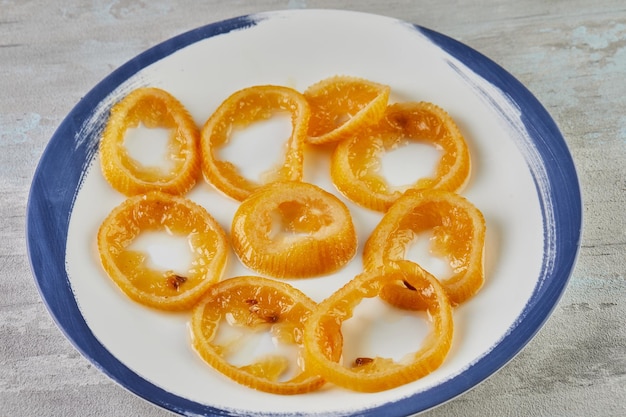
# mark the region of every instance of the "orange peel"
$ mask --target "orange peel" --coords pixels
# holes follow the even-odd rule
[[[224,231],[205,209],[185,198],[160,192],[151,192],[129,198],[111,211],[99,228],[97,239],[100,258],[103,268],[119,288],[130,298],[142,304],[162,310],[185,310],[191,308],[209,287],[220,279],[226,263],[228,251],[228,242]],[[151,268],[146,265],[148,255],[142,251],[133,250],[128,247],[143,231],[163,230],[175,236],[187,236],[193,255],[187,274],[180,275],[170,270],[162,270]]]
[[[257,272],[280,278],[297,278],[317,276],[335,271],[347,263],[355,255],[357,247],[357,237],[350,212],[346,205],[334,195],[313,184],[302,182],[277,182],[261,189],[242,202],[233,216],[231,231],[232,246],[242,263]]]
[[[416,380],[430,373],[441,365],[447,356],[451,344],[453,333],[452,308],[444,290],[436,279],[413,263],[406,261],[399,261],[392,266],[388,265],[375,270],[363,272],[319,304],[307,321],[304,333],[305,359],[313,372],[318,373],[329,382],[348,389],[364,392],[377,392],[393,388]],[[352,316],[354,308],[365,298],[377,297],[385,286],[405,281],[416,287],[421,287],[429,289],[418,293],[431,321],[431,331],[422,344],[400,361],[378,356],[373,358],[357,358],[354,364],[342,364],[339,359],[343,346],[342,324]]]
[[[390,87],[361,78],[346,76],[335,76],[320,81],[307,88],[304,93],[311,107],[311,118],[308,130],[308,142],[315,145],[339,141],[351,136],[365,127],[378,122],[383,115],[390,95]]]
[[[309,104],[302,94],[292,88],[269,85],[261,85],[242,89],[229,96],[208,119],[201,130],[201,140],[202,168],[205,178],[218,189],[235,200],[242,201],[257,189],[272,182],[282,180],[301,181],[303,172],[303,151],[310,114]],[[245,128],[253,122],[270,119],[276,112],[289,112],[291,119],[292,129],[291,134],[286,141],[283,163],[266,173],[263,178],[251,179],[244,177],[233,163],[220,159],[218,154],[220,150],[229,143],[233,128]]]
[[[347,197],[358,204],[370,209],[384,212],[408,189],[439,189],[458,192],[466,183],[470,174],[470,155],[466,141],[454,121],[447,112],[432,103],[422,102],[394,103],[388,107],[382,120],[377,124],[338,144],[331,157],[331,178],[339,190]],[[382,154],[388,151],[404,145],[410,141],[430,144],[442,150],[442,155],[437,164],[436,171],[432,177],[419,178],[416,182],[399,187],[392,187],[380,172]]]
[[[113,188],[127,196],[131,196],[152,191],[160,191],[178,195],[184,194],[194,186],[200,173],[201,166],[199,148],[199,130],[186,108],[171,94],[161,89],[147,87],[134,90],[112,107],[99,145],[102,173]],[[126,131],[137,126],[141,123],[148,128],[165,128],[170,130],[167,156],[171,167],[159,166],[145,166],[130,156],[125,145]]]
[[[250,359],[251,363],[241,366],[237,366],[228,361],[228,357],[237,346],[237,341],[219,340],[218,335],[220,328],[227,320],[230,325],[254,331],[269,331],[274,338],[287,345],[295,345],[299,353],[303,350],[303,337],[304,323],[317,305],[300,291],[286,283],[255,276],[240,276],[222,281],[212,287],[193,311],[191,322],[192,339],[194,348],[205,361],[219,372],[239,383],[255,389],[271,393],[288,395],[304,393],[318,389],[325,381],[317,375],[310,372],[305,363],[300,359],[295,363],[280,353]]]
[[[486,229],[484,217],[480,210],[465,198],[458,194],[439,190],[422,190],[407,193],[396,201],[384,215],[369,237],[364,246],[363,253],[364,269],[369,270],[405,259],[408,246],[419,233],[432,231],[431,249],[433,253],[447,258],[453,271],[452,277],[440,280],[454,306],[462,303],[477,293],[484,283],[484,274],[483,257]],[[411,298],[411,288],[397,288]]]

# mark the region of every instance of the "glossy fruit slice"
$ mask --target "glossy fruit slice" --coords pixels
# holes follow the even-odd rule
[[[310,86],[304,93],[311,107],[311,118],[308,130],[308,142],[314,144],[320,144],[338,141],[353,135],[361,129],[379,121],[383,116],[389,97],[391,87],[360,78],[347,76],[333,76]]]
[[[433,254],[447,258],[454,274],[446,279],[440,279],[453,305],[459,304],[470,298],[482,287],[484,280],[483,255],[486,229],[483,214],[470,202],[459,194],[438,190],[423,190],[408,193],[397,200],[385,214],[366,242],[363,251],[364,268],[369,270],[405,259],[407,249],[417,235],[423,232],[432,232],[431,247]]]
[[[406,261],[399,261],[393,266],[386,266],[360,274],[342,288],[320,303],[308,320],[305,327],[304,338],[306,353],[305,358],[312,371],[318,373],[329,382],[345,388],[357,391],[372,392],[387,390],[416,380],[428,374],[439,367],[446,357],[450,348],[453,332],[452,309],[444,290],[436,279],[413,263]],[[386,357],[358,358],[352,364],[342,364],[339,359],[343,346],[342,324],[352,316],[354,308],[365,298],[372,298],[378,296],[384,287],[397,282],[408,282],[411,286],[428,289],[420,292],[421,301],[428,313],[431,323],[431,331],[420,346],[415,346],[415,351],[398,361]],[[401,339],[389,343],[404,343]]]
[[[356,254],[357,242],[356,234],[349,208],[334,195],[313,184],[301,182],[277,182],[261,189],[242,202],[233,218],[231,232],[232,246],[242,263],[259,273],[282,278],[297,278],[317,276],[335,271],[347,263]]]
[[[427,281],[423,281],[419,282],[420,286],[415,287],[416,283],[411,284],[405,279],[392,281],[382,286],[378,295],[381,299],[394,306],[401,309],[415,311],[426,311],[428,308],[427,298],[432,290]],[[413,265],[422,274],[430,274],[418,264]]]
[[[324,384],[324,380],[317,375],[311,373],[301,357],[303,346],[302,336],[304,324],[316,305],[305,294],[288,284],[274,280],[253,276],[242,276],[224,280],[212,287],[193,311],[191,323],[193,346],[203,359],[215,369],[230,378],[239,383],[258,390],[278,394],[298,394],[315,390]],[[231,336],[220,336],[220,329],[229,325],[244,332],[269,332],[279,345],[295,346],[297,352],[294,359],[280,353],[272,353],[259,357],[251,357],[246,365],[236,366],[229,361],[229,356],[237,354],[237,348],[241,347],[241,333]]]
[[[131,92],[112,108],[99,146],[101,167],[104,176],[113,188],[127,196],[131,196],[152,191],[160,191],[178,195],[184,194],[194,186],[200,173],[201,167],[199,149],[199,131],[194,121],[184,106],[174,97],[166,91],[156,88],[140,88]],[[146,166],[130,156],[125,144],[125,140],[128,129],[137,127],[141,124],[150,129],[161,128],[170,130],[167,151],[167,163],[162,166]]]
[[[102,223],[98,232],[98,248],[103,268],[124,293],[133,300],[148,306],[165,310],[183,310],[191,308],[209,287],[220,279],[226,262],[229,248],[226,236],[223,230],[204,208],[187,199],[159,192],[151,192],[130,198],[115,208]],[[190,266],[185,274],[178,274],[170,270],[161,270],[147,267],[148,254],[130,248],[131,243],[144,231],[164,231],[174,236],[187,237],[192,254]]]
[[[226,99],[210,117],[201,130],[201,147],[203,162],[203,172],[206,179],[225,194],[237,200],[241,201],[263,185],[280,180],[301,180],[303,169],[303,148],[310,116],[309,104],[302,94],[293,89],[281,86],[264,85],[246,88],[236,92]],[[233,130],[247,128],[251,123],[269,119],[279,112],[287,112],[291,117],[292,131],[290,137],[286,140],[283,163],[264,175],[263,178],[251,179],[244,177],[233,163],[220,159],[219,151],[229,143]]]
[[[441,108],[431,103],[421,102],[394,103],[387,108],[384,118],[376,125],[338,144],[332,155],[331,166],[331,176],[334,183],[341,192],[354,202],[368,208],[384,212],[408,189],[440,189],[450,191],[460,191],[470,176],[470,155],[466,141],[452,118]],[[400,187],[391,186],[381,172],[381,158],[387,152],[402,146],[410,141],[430,144],[441,150],[442,154],[432,177],[426,177]]]

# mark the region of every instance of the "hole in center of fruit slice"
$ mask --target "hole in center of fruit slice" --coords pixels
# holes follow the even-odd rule
[[[442,151],[431,145],[426,143],[405,140],[383,153],[381,157],[380,170],[381,175],[391,187],[401,187],[413,184],[422,178],[433,178],[436,173],[436,169],[442,155]]]
[[[399,363],[406,355],[418,351],[431,329],[431,325],[426,312],[401,310],[392,306],[378,298],[378,297],[364,299],[354,308],[352,317],[342,323],[342,331],[344,340],[343,351],[343,366],[352,367],[358,359],[372,359],[376,357],[389,358]]]
[[[283,368],[279,374],[278,381],[285,381],[294,377],[299,371],[298,364],[299,352],[298,345],[282,343],[272,331],[272,326],[268,325],[252,328],[235,323],[231,315],[227,314],[225,319],[220,322],[213,344],[221,346],[224,357],[231,365],[238,367],[250,367],[249,371],[258,375],[264,372],[272,372],[273,367]]]
[[[253,182],[264,182],[271,179],[273,173],[284,164],[287,143],[292,131],[291,118],[288,112],[276,112],[268,119],[257,121],[243,127],[234,127],[228,141],[218,152],[220,159],[230,162],[237,168],[240,175]]]
[[[136,239],[129,245],[128,249],[145,253],[147,256],[146,263],[146,267],[154,270],[167,271],[171,271],[181,276],[187,276],[193,260],[193,254],[189,242],[189,238],[186,236],[173,235],[164,231],[144,231],[138,235]]]
[[[445,257],[433,253],[433,234],[432,230],[427,230],[422,232],[414,234],[412,239],[407,245],[405,251],[405,259],[412,261],[418,264],[433,275],[443,280],[452,277],[454,273],[449,260]]]
[[[168,172],[174,168],[175,163],[172,157],[172,153],[170,139],[172,133],[171,129],[163,128],[150,128],[140,123],[137,127],[127,129],[124,138],[124,143],[128,156],[137,163],[137,168],[145,170],[155,170],[161,172]]]

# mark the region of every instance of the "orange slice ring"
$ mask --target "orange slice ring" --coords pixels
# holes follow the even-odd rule
[[[304,323],[315,308],[316,304],[300,291],[286,283],[254,276],[242,276],[222,281],[212,287],[193,311],[191,322],[193,346],[203,359],[216,370],[239,383],[258,390],[278,394],[298,394],[312,391],[323,385],[325,381],[317,375],[310,373],[304,362],[300,358],[295,364],[281,353],[264,355],[259,358],[251,358],[251,363],[239,366],[231,363],[228,356],[240,345],[241,334],[229,337],[219,335],[220,328],[227,321],[231,326],[252,332],[267,331],[277,340],[286,345],[295,345],[297,349],[296,357],[302,356]]]
[[[242,263],[257,272],[279,278],[297,278],[317,276],[335,271],[347,263],[356,254],[357,238],[350,212],[346,205],[334,195],[313,184],[301,182],[277,182],[259,190],[241,203],[233,217],[231,232],[232,247]]]
[[[194,121],[184,106],[174,97],[164,90],[153,88],[139,88],[130,93],[112,108],[99,146],[102,172],[105,178],[113,188],[127,196],[131,196],[152,191],[160,191],[178,195],[184,194],[194,186],[200,173],[201,167],[199,149],[199,131]],[[168,146],[168,158],[172,167],[168,169],[164,167],[145,166],[130,156],[125,145],[126,132],[130,128],[137,127],[141,122],[148,128],[165,128],[171,130]]]
[[[460,191],[470,176],[470,154],[464,138],[454,121],[444,110],[433,104],[424,102],[409,102],[390,105],[380,123],[373,127],[339,143],[333,153],[331,161],[331,176],[334,183],[345,196],[364,207],[383,212],[387,210],[395,200],[408,189],[439,189],[451,191]],[[410,141],[428,143],[444,151],[433,177],[421,178],[414,183],[401,187],[391,187],[380,172],[381,155]]]
[[[426,296],[431,292],[430,287],[426,281],[420,282],[421,286],[415,287],[415,282],[411,283],[405,279],[401,280],[397,280],[382,286],[378,295],[381,299],[397,308],[414,311],[424,311],[428,309],[428,305]],[[424,274],[430,274],[418,264],[414,264],[414,267]]]
[[[99,228],[97,240],[102,265],[109,276],[128,297],[142,304],[162,310],[182,310],[189,309],[213,283],[219,280],[225,266],[228,252],[228,242],[225,234],[219,225],[204,208],[187,199],[159,192],[151,192],[130,198],[112,210]],[[187,236],[193,254],[193,258],[186,274],[178,274],[170,270],[166,271],[151,268],[146,265],[147,254],[142,251],[132,250],[129,246],[142,231],[159,231],[166,231],[174,236]]]
[[[306,351],[305,359],[313,372],[318,373],[327,381],[348,389],[364,392],[377,392],[393,388],[416,380],[430,373],[441,365],[447,356],[451,344],[453,333],[452,308],[444,290],[436,279],[415,264],[407,261],[399,261],[393,266],[387,266],[360,274],[321,303],[309,318],[305,326],[304,338]],[[343,348],[342,323],[352,317],[354,308],[364,299],[378,296],[382,288],[396,282],[407,282],[412,286],[428,289],[420,292],[421,300],[431,319],[432,331],[420,346],[416,346],[416,350],[398,362],[390,358],[379,357],[369,358],[358,358],[352,366],[340,363],[338,359]]]
[[[335,76],[323,80],[310,86],[304,93],[311,107],[311,118],[308,131],[308,142],[312,144],[321,144],[335,142],[351,136],[365,127],[378,122],[384,114],[390,94],[390,87],[359,78],[346,76]]]
[[[407,247],[418,233],[432,231],[431,250],[435,254],[447,257],[454,273],[451,277],[441,281],[453,305],[460,304],[473,296],[482,287],[484,280],[483,255],[486,229],[484,217],[480,211],[466,199],[458,194],[439,190],[422,190],[408,193],[397,200],[385,214],[364,245],[363,260],[365,269],[369,270],[405,259]],[[398,288],[410,297],[410,288]]]
[[[207,121],[201,131],[201,150],[203,161],[203,172],[206,179],[225,194],[239,201],[243,200],[260,187],[279,180],[301,180],[303,171],[303,148],[306,138],[306,132],[310,116],[310,111],[308,103],[302,94],[288,87],[267,85],[249,87],[234,93],[223,102]],[[263,179],[251,180],[241,175],[233,163],[219,159],[218,151],[229,143],[231,133],[234,128],[244,128],[254,122],[271,118],[277,112],[287,112],[291,114],[292,132],[285,145],[284,163],[265,175]]]

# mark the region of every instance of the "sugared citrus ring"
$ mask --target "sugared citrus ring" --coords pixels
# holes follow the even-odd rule
[[[182,310],[190,308],[212,284],[220,279],[227,259],[228,243],[224,231],[205,209],[185,198],[158,192],[151,192],[146,194],[132,197],[113,209],[101,225],[98,232],[98,248],[103,268],[124,293],[134,300],[145,305],[164,310]],[[186,274],[178,274],[171,271],[151,268],[146,265],[149,256],[142,251],[133,250],[128,246],[144,231],[164,231],[174,236],[187,237],[192,253],[192,260]]]
[[[312,391],[324,384],[324,380],[317,375],[311,373],[302,359],[303,342],[302,335],[305,322],[316,305],[305,294],[288,284],[274,280],[253,276],[242,276],[224,280],[213,286],[193,311],[191,326],[193,346],[205,361],[218,371],[239,383],[261,391],[279,394],[297,394]],[[237,353],[233,351],[241,345],[241,339],[245,338],[245,334],[230,332],[231,336],[220,336],[220,327],[230,325],[244,332],[269,331],[273,338],[281,345],[295,345],[297,360],[293,361],[280,352],[267,354],[257,358],[250,358],[249,363],[237,367],[228,357]]]
[[[347,76],[335,76],[320,81],[306,89],[304,94],[311,106],[311,118],[308,130],[308,142],[314,144],[320,144],[338,141],[353,135],[361,129],[378,122],[383,115],[390,95],[390,88],[391,87],[360,78]]]
[[[384,118],[375,126],[339,143],[332,156],[331,163],[331,178],[341,192],[356,203],[368,208],[385,212],[393,202],[408,189],[439,189],[451,191],[459,191],[470,176],[470,155],[465,139],[449,114],[434,104],[423,102],[408,102],[390,105],[387,109]],[[410,141],[431,144],[443,152],[433,176],[419,179],[415,183],[397,187],[391,186],[380,172],[382,155],[388,151],[402,146]]]
[[[405,279],[401,280],[396,280],[382,286],[378,295],[381,299],[394,306],[401,309],[416,311],[425,311],[428,307],[426,300],[431,291],[430,285],[425,281],[420,282],[420,286],[416,287]],[[414,264],[419,271],[424,274],[430,274],[418,264]]]
[[[260,273],[283,278],[295,278],[315,276],[332,272],[344,265],[355,255],[357,243],[355,230],[350,212],[346,205],[332,194],[315,185],[302,182],[277,182],[261,189],[242,202],[233,216],[231,232],[232,247],[244,265]]]
[[[313,372],[318,373],[329,382],[348,389],[365,392],[373,392],[387,390],[416,380],[428,374],[440,366],[447,356],[451,343],[453,332],[452,309],[444,290],[436,279],[415,264],[407,261],[399,261],[393,266],[386,266],[360,274],[342,288],[320,303],[307,321],[304,334],[306,361]],[[373,358],[358,358],[354,364],[343,364],[337,359],[343,348],[342,324],[352,316],[354,308],[365,298],[372,298],[378,296],[382,288],[392,283],[405,281],[415,287],[426,287],[429,291],[421,291],[422,302],[431,320],[431,332],[422,344],[400,361],[378,356]]]
[[[127,196],[131,196],[150,191],[160,191],[178,195],[184,194],[194,186],[200,173],[199,131],[194,121],[184,106],[174,97],[166,91],[156,88],[140,88],[133,91],[112,107],[99,147],[102,173],[113,188]],[[170,130],[167,159],[170,166],[145,166],[130,156],[125,145],[126,133],[128,129],[137,127],[140,123],[149,128],[164,128]]]
[[[398,199],[385,214],[366,242],[363,251],[363,260],[365,269],[370,270],[386,264],[405,259],[408,246],[419,233],[432,231],[431,250],[435,255],[447,257],[454,275],[441,281],[453,305],[460,304],[474,295],[482,286],[484,281],[483,256],[486,228],[483,215],[473,204],[459,194],[438,190],[411,191]]]
[[[302,94],[291,88],[280,86],[265,85],[251,87],[240,90],[228,97],[208,119],[201,131],[201,150],[203,161],[203,172],[206,179],[225,194],[237,200],[241,201],[263,185],[280,180],[301,180],[303,169],[303,150],[310,113],[310,109],[308,103]],[[290,114],[292,127],[291,136],[286,140],[284,155],[284,163],[257,179],[249,179],[240,174],[237,167],[233,163],[219,159],[219,150],[228,144],[234,128],[245,128],[253,122],[269,119],[279,112],[286,112]]]

